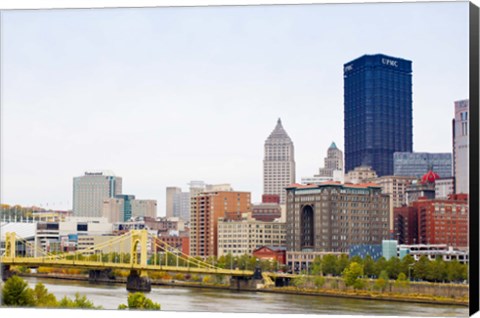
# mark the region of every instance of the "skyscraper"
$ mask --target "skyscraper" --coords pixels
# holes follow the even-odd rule
[[[293,143],[284,129],[282,125],[281,119],[278,119],[276,126],[265,142],[264,147],[263,176],[264,194],[276,194],[280,196],[280,204],[285,204],[286,200],[286,192],[285,187],[295,182],[295,172],[294,149]]]
[[[191,197],[190,234],[190,255],[204,257],[213,256],[217,256],[217,231],[218,219],[225,216],[227,212],[240,214],[244,212],[250,212],[251,208],[250,192],[224,191],[207,191],[199,193]]]
[[[75,177],[73,180],[73,216],[92,217],[102,217],[103,205],[105,199],[112,198],[122,193],[122,178],[115,176],[112,172],[106,171],[100,172],[85,172],[85,176]]]
[[[332,177],[333,177],[333,173],[335,170],[339,170],[343,171],[343,152],[339,149],[337,147],[334,141],[330,146],[327,151],[327,157],[324,158],[324,167],[319,169],[319,176]]]
[[[455,102],[455,116],[453,120],[453,158],[455,185],[455,193],[462,193],[469,194],[469,100],[461,100]]]
[[[345,149],[345,173],[359,166],[370,166],[381,176],[393,174],[393,152],[411,152],[413,140],[412,125],[412,62],[404,59],[377,54],[375,55],[365,55],[345,64],[344,65],[344,127]]]

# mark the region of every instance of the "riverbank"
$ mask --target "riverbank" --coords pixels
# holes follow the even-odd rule
[[[458,298],[436,297],[431,295],[417,294],[399,294],[388,292],[377,292],[361,290],[344,290],[320,288],[319,289],[299,288],[290,286],[286,287],[268,287],[262,286],[261,288],[241,290],[247,292],[276,293],[283,294],[290,294],[310,296],[336,297],[369,300],[377,300],[397,302],[404,302],[424,304],[457,306],[468,307],[469,303],[467,298]],[[197,288],[203,288],[223,290],[232,290],[228,284],[216,284],[200,282],[191,282],[176,280],[172,280],[152,279],[152,285],[163,286]],[[84,281],[88,281],[88,275],[81,274],[77,275],[54,273],[19,273],[19,276],[68,280]],[[99,280],[100,283],[114,284],[126,284],[126,277],[117,277],[114,279]]]

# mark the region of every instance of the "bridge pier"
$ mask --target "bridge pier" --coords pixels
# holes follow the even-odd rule
[[[9,278],[13,276],[14,273],[11,271],[10,270],[10,265],[1,264],[0,262],[0,270],[1,276],[3,281],[5,281]]]
[[[139,274],[139,272],[135,270],[131,270],[131,271],[127,279],[127,285],[126,287],[128,291],[139,292],[150,292],[151,290],[151,282],[150,278],[146,275],[142,275],[142,273]]]
[[[253,276],[232,276],[230,280],[230,289],[239,291],[242,290],[256,290],[258,284],[262,284],[263,283],[263,279],[262,274],[260,268],[256,267]]]

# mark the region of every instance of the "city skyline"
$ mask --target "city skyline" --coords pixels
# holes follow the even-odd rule
[[[454,101],[468,98],[468,23],[457,18],[467,16],[468,6],[461,3],[437,3],[435,12],[430,11],[428,3],[385,4],[361,5],[313,5],[253,7],[169,8],[27,11],[2,13],[2,203],[72,209],[71,179],[86,171],[107,169],[122,177],[124,193],[142,193],[142,197],[157,199],[160,215],[164,215],[166,186],[176,186],[186,189],[191,180],[201,180],[211,184],[230,183],[234,190],[252,192],[252,202],[259,202],[262,192],[262,169],[263,143],[279,117],[295,146],[296,179],[315,174],[323,164],[324,152],[333,141],[343,151],[343,63],[363,55],[379,53],[407,58],[413,61],[413,150],[420,152],[452,152],[451,121],[454,116]],[[367,17],[378,16],[380,11],[382,16],[370,24]],[[338,23],[328,16],[343,16]],[[433,123],[429,120],[433,112],[436,116]]]

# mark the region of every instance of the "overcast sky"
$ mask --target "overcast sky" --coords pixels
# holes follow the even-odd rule
[[[123,192],[141,199],[158,199],[158,215],[165,215],[165,187],[178,185],[186,191],[190,180],[202,180],[209,184],[230,183],[235,190],[252,192],[252,201],[259,202],[262,194],[262,166],[264,143],[279,118],[294,143],[297,179],[317,173],[332,141],[343,151],[343,64],[362,55],[380,53],[413,60],[413,121],[414,151],[429,152],[451,152],[451,121],[454,114],[453,101],[468,98],[468,2],[452,3],[350,4],[189,7],[165,8],[4,11],[1,18],[1,203],[71,209],[73,178],[91,170],[111,170],[123,178]]]

